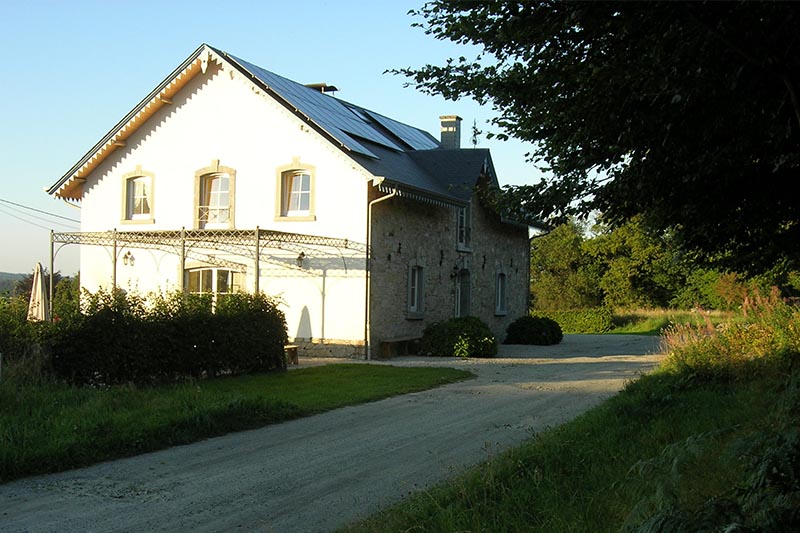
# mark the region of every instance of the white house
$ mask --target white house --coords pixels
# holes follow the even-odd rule
[[[475,193],[476,185],[498,186],[489,150],[460,148],[460,117],[443,116],[441,141],[423,131],[332,96],[330,86],[298,84],[203,43],[47,191],[55,197],[81,203],[81,232],[52,234],[54,246],[81,244],[81,286],[90,291],[114,287],[141,293],[180,290],[218,295],[235,291],[259,291],[279,297],[286,315],[290,337],[304,354],[374,357],[397,342],[420,337],[425,325],[453,316],[475,315],[487,322],[501,341],[509,321],[526,313],[529,287],[529,248],[527,227],[504,220],[483,205]]]

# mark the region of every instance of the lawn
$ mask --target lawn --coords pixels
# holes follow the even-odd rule
[[[192,442],[230,432],[250,429],[319,413],[345,406],[374,401],[392,396],[428,389],[474,377],[467,371],[444,368],[405,368],[354,363],[321,366],[271,374],[221,378],[163,387],[141,387],[127,386],[103,388],[77,387],[48,382],[33,385],[0,381],[0,482],[34,474],[49,473]]]

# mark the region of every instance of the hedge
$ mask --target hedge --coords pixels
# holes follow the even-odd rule
[[[124,383],[148,384],[168,382],[189,378],[213,377],[218,374],[233,374],[286,369],[284,352],[287,336],[285,317],[274,300],[262,294],[231,294],[220,298],[213,312],[209,295],[186,295],[179,293],[163,296],[152,296],[147,305],[137,296],[127,296],[121,290],[110,293],[101,291],[88,297],[80,314],[57,324],[50,343],[52,368],[57,377],[76,384],[108,385]]]
[[[604,307],[599,307],[580,310],[562,311],[532,311],[530,316],[550,318],[558,323],[564,333],[604,333],[610,331],[613,327],[613,315],[611,309]]]

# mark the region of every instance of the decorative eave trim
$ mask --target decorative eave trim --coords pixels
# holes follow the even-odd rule
[[[463,207],[467,205],[467,202],[452,198],[448,198],[441,196],[432,194],[426,191],[411,188],[406,185],[393,182],[387,182],[388,180],[376,185],[379,191],[386,193],[396,192],[396,196],[407,198],[420,202],[442,207],[453,208]]]
[[[78,200],[82,199],[83,193],[82,186],[87,176],[117,148],[125,146],[126,139],[132,135],[144,122],[165,105],[171,105],[173,96],[198,74],[206,71],[209,60],[222,64],[222,60],[210,45],[203,44],[180,65],[122,119],[70,169],[46,192],[58,198]]]

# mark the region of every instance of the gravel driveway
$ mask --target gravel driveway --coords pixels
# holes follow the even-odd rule
[[[335,529],[399,500],[409,493],[453,475],[499,451],[523,441],[533,433],[563,423],[620,390],[625,382],[650,369],[659,361],[659,339],[642,336],[566,335],[562,343],[552,347],[501,346],[497,359],[469,360],[405,357],[363,364],[430,365],[464,368],[476,373],[477,379],[335,411],[260,429],[223,436],[188,445],[63,473],[25,479],[0,486],[0,531],[82,531],[231,531],[320,532]],[[301,367],[323,362],[301,359]]]

